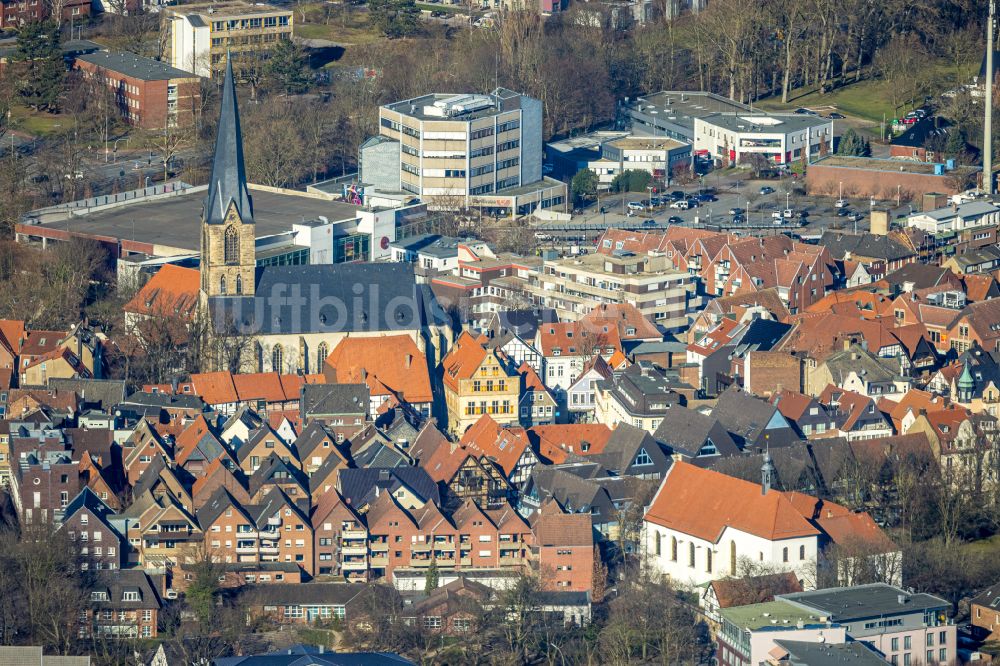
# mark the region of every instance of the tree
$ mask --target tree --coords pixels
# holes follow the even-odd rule
[[[368,5],[371,24],[389,38],[398,38],[412,35],[419,31],[419,18],[420,12],[413,0],[372,0]]]
[[[436,559],[432,557],[430,564],[425,574],[425,593],[429,594],[439,586],[439,574]]]
[[[652,180],[652,176],[648,172],[639,170],[625,170],[616,175],[611,184],[611,190],[618,192],[640,192],[645,190]]]
[[[310,78],[307,70],[308,66],[308,59],[303,49],[289,39],[283,39],[271,50],[265,73],[274,83],[288,94],[299,94],[308,90],[310,83]]]
[[[584,202],[587,198],[596,194],[598,183],[598,177],[594,172],[585,168],[578,171],[571,180],[571,190],[574,200],[579,203]]]
[[[866,157],[871,155],[871,151],[869,141],[860,135],[853,129],[849,129],[841,136],[836,153],[842,155]]]
[[[65,69],[61,47],[60,31],[53,21],[36,21],[24,24],[19,33],[16,50],[12,58],[21,83],[19,93],[25,104],[37,110],[56,110],[61,92]]]

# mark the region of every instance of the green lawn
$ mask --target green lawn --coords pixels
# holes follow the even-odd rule
[[[356,44],[369,43],[380,39],[381,35],[370,27],[367,13],[355,10],[345,16],[333,16],[328,25],[316,17],[316,12],[308,12],[313,20],[307,23],[296,20],[294,31],[296,36],[307,39],[320,39],[342,44]]]
[[[976,554],[986,554],[993,553],[996,557],[1000,558],[1000,535],[994,535],[994,536],[965,544],[962,547]]]
[[[829,93],[821,94],[817,91],[815,86],[790,91],[790,103],[782,104],[779,98],[761,100],[758,105],[766,110],[785,111],[801,107],[819,108],[828,107],[824,111],[835,111],[879,124],[884,118],[888,121],[903,114],[916,104],[905,103],[898,108],[894,108],[891,101],[892,96],[887,83],[878,79],[866,79],[856,83],[849,83]],[[929,65],[933,70],[931,87],[938,92],[943,92],[947,89],[968,81],[974,68],[937,63]]]
[[[14,106],[11,113],[13,130],[37,136],[42,136],[58,132],[63,128],[69,126],[70,120],[58,114],[51,114],[47,112],[36,112],[26,107]]]
[[[426,3],[416,3],[416,5],[419,9],[427,11],[441,11],[453,13],[459,13],[468,11],[467,7],[453,5]]]

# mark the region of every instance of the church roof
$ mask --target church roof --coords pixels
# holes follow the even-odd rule
[[[213,321],[242,324],[244,332],[262,335],[280,335],[316,333],[412,331],[426,325],[441,325],[447,319],[427,287],[416,283],[412,265],[403,263],[356,263],[332,265],[277,266],[257,268],[256,297],[214,297],[209,300]]]
[[[215,148],[208,193],[204,202],[203,219],[206,224],[222,224],[231,203],[235,204],[237,212],[244,223],[253,224],[253,208],[247,185],[244,161],[242,136],[231,59],[227,57],[227,66],[225,75]]]

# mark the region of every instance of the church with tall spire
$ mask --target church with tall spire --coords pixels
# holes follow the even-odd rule
[[[208,190],[203,206],[201,236],[201,292],[203,300],[213,297],[238,296],[253,296],[255,289],[255,230],[252,201],[246,178],[241,130],[232,65],[230,60],[226,68],[215,148]]]
[[[231,64],[227,63],[210,179],[202,208],[200,254],[200,302],[216,336],[252,337],[253,345],[240,345],[239,370],[312,373],[322,372],[323,361],[342,339],[350,336],[409,335],[427,356],[432,368],[443,355],[453,338],[448,317],[437,304],[428,286],[417,284],[411,264],[354,262],[349,264],[257,266],[255,211],[246,172],[236,87]],[[233,360],[219,358],[215,364],[232,369]]]

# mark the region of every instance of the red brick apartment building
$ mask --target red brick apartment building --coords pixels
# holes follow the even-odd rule
[[[0,29],[16,29],[25,23],[43,20],[49,17],[50,11],[50,5],[44,0],[0,0]],[[62,8],[62,18],[66,21],[76,20],[89,15],[91,6],[90,0],[68,0]]]
[[[123,119],[130,124],[145,129],[161,129],[167,126],[183,126],[191,123],[200,98],[200,80],[197,76],[170,66],[162,62],[125,52],[102,51],[81,55],[76,60],[76,67],[88,78],[102,78],[114,92],[116,104]]]

